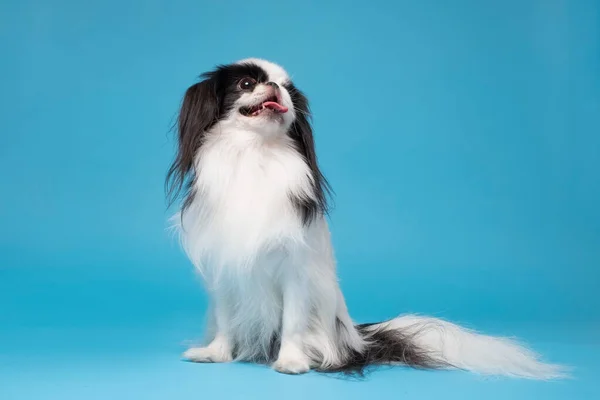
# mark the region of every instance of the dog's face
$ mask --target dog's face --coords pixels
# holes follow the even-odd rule
[[[181,117],[185,117],[186,112],[194,112],[190,107],[197,107],[202,108],[203,130],[208,131],[212,129],[233,129],[251,131],[264,138],[268,138],[285,134],[296,119],[296,112],[293,96],[300,97],[301,95],[295,88],[283,68],[267,61],[256,59],[247,59],[234,64],[220,66],[213,70],[202,75],[203,80],[189,88],[182,109]]]
[[[258,59],[248,59],[229,65],[222,65],[209,72],[201,74],[202,81],[191,86],[186,92],[179,115],[178,126],[178,148],[176,156],[167,176],[167,191],[172,201],[177,196],[184,183],[193,181],[194,171],[194,159],[208,135],[249,135],[259,141],[268,141],[287,136],[312,171],[313,178],[320,202],[325,203],[322,186],[326,185],[317,164],[310,120],[310,112],[307,99],[294,85],[283,68],[273,63]]]
[[[222,98],[219,108],[220,123],[227,127],[231,126],[250,130],[264,137],[268,137],[280,134],[285,134],[295,119],[295,113],[293,101],[290,93],[295,91],[286,72],[280,66],[261,60],[245,60],[236,64],[221,67],[214,71],[205,75],[215,85],[217,96]]]

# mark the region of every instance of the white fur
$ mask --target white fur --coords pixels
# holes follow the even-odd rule
[[[202,274],[212,299],[213,340],[207,347],[189,349],[183,356],[196,362],[223,362],[232,360],[232,351],[235,343],[237,360],[250,360],[268,357],[271,339],[275,335],[281,338],[281,349],[273,366],[278,372],[301,373],[315,367],[326,368],[342,365],[349,348],[361,352],[367,344],[354,327],[338,284],[329,230],[325,218],[321,216],[307,226],[303,225],[289,198],[290,193],[314,199],[310,170],[285,133],[296,116],[289,94],[282,88],[282,100],[290,110],[281,120],[244,117],[234,111],[207,133],[205,142],[196,157],[195,198],[183,214],[177,216],[183,245],[190,259]],[[384,329],[402,329],[408,333],[415,332],[417,344],[430,351],[438,358],[455,366],[484,374],[495,374],[545,379],[559,376],[560,372],[557,367],[539,363],[531,352],[507,340],[478,335],[441,320],[411,316],[404,316],[383,324]],[[241,61],[256,63],[266,70],[270,79],[281,85],[290,79],[281,67],[263,60],[252,59]],[[248,96],[239,99],[240,106],[256,100]],[[347,328],[341,331],[336,328],[336,318]]]

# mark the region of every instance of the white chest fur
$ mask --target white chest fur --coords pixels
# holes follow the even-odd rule
[[[201,270],[221,268],[227,265],[249,265],[257,257],[292,242],[297,243],[304,240],[304,229],[292,201],[293,197],[313,197],[311,178],[307,165],[288,140],[281,138],[270,143],[260,142],[254,137],[241,135],[222,135],[211,137],[203,146],[197,157],[194,187],[195,194],[193,202],[185,212],[182,220],[184,243],[189,256]]]

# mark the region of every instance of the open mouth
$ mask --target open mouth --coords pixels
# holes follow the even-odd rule
[[[276,96],[271,96],[260,103],[252,106],[240,107],[239,111],[242,115],[250,117],[256,116],[267,110],[280,114],[286,113],[288,110],[288,108],[280,104],[280,99]]]

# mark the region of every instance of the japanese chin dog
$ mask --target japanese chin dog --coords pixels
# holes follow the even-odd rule
[[[211,298],[210,336],[205,347],[192,347],[184,353],[184,359],[196,362],[214,363],[238,360],[271,364],[273,369],[283,373],[298,374],[313,370],[327,372],[362,372],[371,365],[396,364],[432,369],[463,369],[482,374],[512,376],[536,379],[549,379],[563,376],[562,367],[542,363],[534,353],[509,339],[485,336],[440,319],[409,315],[400,316],[384,322],[355,324],[349,315],[336,275],[336,268],[326,216],[329,185],[318,166],[307,98],[295,85],[282,67],[262,59],[247,59],[228,65],[221,65],[201,76],[201,80],[187,89],[179,112],[176,155],[167,176],[167,193],[171,201],[184,196],[181,209],[174,219],[183,247],[191,261],[201,274]]]

